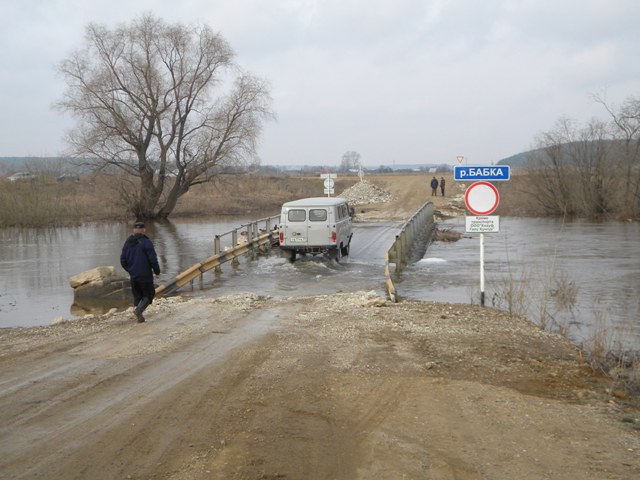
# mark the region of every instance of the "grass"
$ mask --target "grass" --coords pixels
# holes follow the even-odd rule
[[[509,312],[510,315],[531,318],[531,312],[538,311],[538,322],[534,321],[541,329],[558,333],[568,338],[578,348],[582,361],[595,373],[606,377],[611,380],[610,394],[619,400],[634,402],[640,406],[640,362],[639,353],[625,349],[623,340],[632,330],[631,321],[626,329],[618,329],[614,334],[605,312],[596,304],[591,308],[596,320],[596,324],[590,337],[581,342],[577,342],[569,337],[569,328],[556,320],[557,313],[564,311],[573,311],[576,305],[578,290],[577,284],[564,273],[558,273],[554,268],[550,274],[544,276],[543,280],[534,280],[532,276],[522,273],[517,277],[511,270],[499,284],[494,297],[494,306]],[[536,289],[531,288],[533,283],[538,284]]]
[[[526,274],[522,273],[517,279],[513,271],[509,270],[502,280],[496,283],[495,293],[492,297],[492,305],[508,312],[510,316],[528,316],[530,302],[528,288],[529,280]]]
[[[79,202],[79,198],[73,194],[68,185],[59,185],[47,183],[39,180],[36,181],[5,183],[0,191],[0,226],[45,226],[69,224],[80,222],[82,214],[82,206]]]
[[[87,222],[114,221],[130,219],[129,205],[122,198],[120,192],[127,179],[107,174],[91,177],[82,177],[80,182],[57,182],[54,176],[42,176],[36,181],[12,182],[0,178],[0,227],[34,227],[75,225]],[[193,186],[180,200],[171,217],[203,217],[244,214],[271,215],[278,212],[282,203],[294,199],[315,196],[323,196],[323,183],[318,176],[287,176],[245,175],[241,176],[220,176],[212,183]],[[357,181],[357,177],[345,177],[336,181],[336,191],[342,191]]]

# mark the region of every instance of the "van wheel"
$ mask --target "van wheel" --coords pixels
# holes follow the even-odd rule
[[[329,253],[330,258],[335,260],[336,262],[340,262],[340,260],[342,257],[342,247],[338,247],[338,248],[331,250]]]
[[[350,249],[350,245],[348,243],[347,245],[341,248],[341,255],[344,256],[348,256],[349,254]]]
[[[287,259],[290,263],[294,263],[296,259],[296,252],[294,251],[286,251],[286,253],[285,255]]]

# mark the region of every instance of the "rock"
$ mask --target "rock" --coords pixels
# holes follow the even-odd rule
[[[378,297],[372,299],[368,299],[363,302],[362,305],[364,307],[382,307],[386,305],[386,300],[383,298],[378,296]]]
[[[102,267],[97,267],[93,269],[83,272],[74,276],[70,278],[70,286],[74,289],[86,284],[95,282],[100,281],[106,278],[112,277],[116,275],[114,266],[104,266]]]
[[[434,241],[453,242],[458,241],[463,235],[459,232],[455,231],[451,229],[447,229],[441,230],[436,227],[434,234]]]
[[[63,316],[57,316],[52,320],[51,325],[56,325],[61,324],[67,322],[67,318],[66,320]]]
[[[365,294],[361,304],[364,307],[382,307],[386,305],[386,299],[378,295],[374,291],[370,291]]]
[[[616,390],[612,392],[613,397],[614,397],[621,400],[627,400],[629,399],[631,395],[629,391],[628,390],[624,390],[620,389],[622,390]]]
[[[85,271],[70,278],[70,286],[74,289],[74,298],[89,298],[104,297],[119,293],[123,290],[130,287],[130,281],[128,277],[117,273],[113,266],[104,266],[102,267],[97,267],[91,270]]]

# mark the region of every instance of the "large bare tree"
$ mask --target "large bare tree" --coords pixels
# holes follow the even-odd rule
[[[133,184],[122,183],[121,193],[128,201],[131,212],[140,218],[166,218],[173,211],[179,198],[196,184],[210,181],[223,167],[236,166],[256,161],[256,147],[263,121],[273,117],[268,87],[263,80],[241,71],[233,62],[233,52],[226,40],[206,26],[189,26],[167,23],[150,13],[112,29],[98,24],[88,24],[83,48],[73,53],[57,66],[68,87],[56,107],[71,114],[77,119],[76,128],[68,133],[67,141],[72,155],[92,159],[96,169],[123,171]]]

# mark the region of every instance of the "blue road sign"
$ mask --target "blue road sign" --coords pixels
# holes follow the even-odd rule
[[[510,166],[506,165],[496,165],[494,166],[454,166],[454,180],[459,181],[477,181],[481,180],[492,181],[506,181],[510,179]]]

